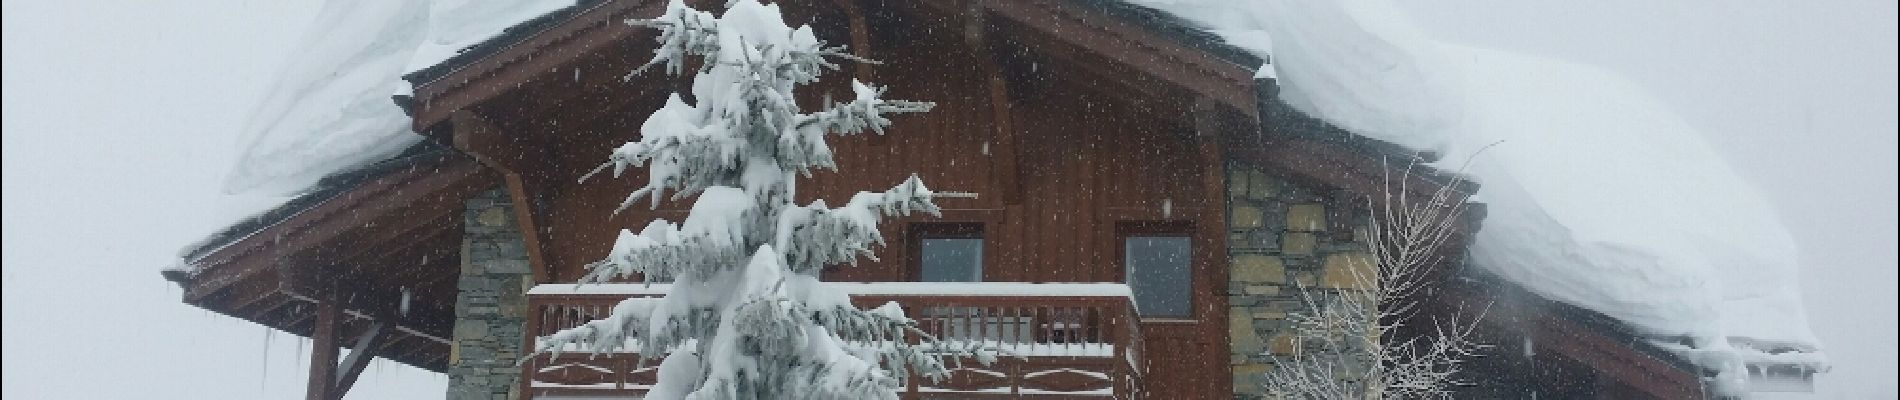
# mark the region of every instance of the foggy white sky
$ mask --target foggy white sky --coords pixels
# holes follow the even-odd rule
[[[174,2],[84,1],[4,2],[4,157],[4,235],[0,278],[4,278],[0,394],[10,398],[292,399],[301,397],[305,372],[303,341],[281,332],[268,341],[263,327],[184,305],[174,285],[159,278],[157,270],[174,262],[178,249],[244,214],[272,205],[278,199],[221,197],[217,188],[236,155],[236,129],[319,4],[317,0],[201,0]],[[1739,170],[1766,190],[1803,250],[1803,283],[1813,326],[1837,365],[1820,380],[1820,398],[1893,398],[1896,390],[1896,107],[1895,3],[1872,0],[1715,2],[1703,1],[1436,0],[1402,2],[1422,26],[1448,41],[1532,53],[1606,67],[1649,87],[1699,129]],[[387,362],[365,373],[349,398],[440,398],[445,378]]]

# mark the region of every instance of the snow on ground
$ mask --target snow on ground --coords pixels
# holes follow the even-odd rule
[[[1600,312],[1661,336],[1688,336],[1701,351],[1684,354],[1708,367],[1731,372],[1744,360],[1762,360],[1763,351],[1788,348],[1810,354],[1775,359],[1825,367],[1798,292],[1796,251],[1792,239],[1761,195],[1709,147],[1701,135],[1655,98],[1626,79],[1596,68],[1557,60],[1438,42],[1411,25],[1402,11],[1381,0],[1326,2],[1284,1],[1138,0],[1204,24],[1241,48],[1272,51],[1269,75],[1278,76],[1282,101],[1357,134],[1446,154],[1443,167],[1455,168],[1487,144],[1500,143],[1478,155],[1468,171],[1481,181],[1489,215],[1472,251],[1477,264],[1545,296]]]
[[[493,36],[518,23],[572,4],[574,0],[497,1],[447,0],[333,1],[327,2],[280,71],[276,85],[263,95],[245,126],[241,141],[243,152],[225,183],[226,192],[286,194],[304,190],[326,174],[386,159],[420,139],[409,130],[409,119],[390,97],[410,91],[400,75],[445,61],[462,49]]]

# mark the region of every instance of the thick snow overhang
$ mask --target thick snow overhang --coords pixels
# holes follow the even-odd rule
[[[877,5],[944,19],[974,19],[1016,44],[1048,51],[1101,75],[1104,81],[1132,88],[1136,93],[1185,93],[1187,102],[1211,104],[1237,120],[1247,120],[1260,128],[1223,139],[1228,153],[1327,186],[1368,196],[1384,191],[1386,174],[1415,160],[1434,161],[1435,155],[1360,136],[1299,113],[1277,99],[1277,86],[1269,79],[1255,79],[1255,70],[1266,61],[1180,18],[1158,10],[1119,1],[1080,2],[1060,1],[976,1],[931,0]],[[665,2],[657,0],[585,1],[522,23],[441,63],[402,77],[414,85],[414,97],[399,100],[414,117],[414,131],[446,140],[444,126],[457,112],[466,112],[499,97],[533,89],[538,109],[559,109],[570,100],[593,97],[587,90],[622,80],[624,73],[600,74],[596,70],[630,71],[637,63],[598,59],[603,52],[630,52],[624,46],[643,33],[622,21],[658,14]],[[1417,184],[1405,186],[1422,200],[1442,184],[1457,184],[1456,192],[1467,195],[1477,192],[1478,184],[1421,165],[1413,170]],[[839,1],[792,2],[852,9],[865,2]],[[524,88],[524,83],[551,76],[566,77],[573,79],[546,79],[540,88]]]
[[[1581,390],[1603,394],[1623,390],[1624,395],[1642,398],[1675,399],[1711,398],[1711,392],[1704,382],[1709,372],[1659,347],[1624,324],[1603,314],[1541,297],[1505,280],[1467,267],[1441,284],[1440,292],[1424,308],[1428,314],[1444,316],[1463,311],[1467,317],[1476,310],[1483,310],[1478,339],[1494,347],[1483,356],[1470,361],[1465,370],[1475,372],[1478,385],[1510,395],[1509,390]],[[1554,364],[1551,359],[1587,368],[1596,378],[1586,381],[1570,381],[1572,377],[1552,375],[1544,364]],[[1497,386],[1524,386],[1529,388],[1497,388]],[[1584,388],[1547,386],[1572,386],[1588,385]]]
[[[537,154],[520,152],[519,142],[475,111],[477,106],[501,97],[522,97],[530,89],[542,102],[535,111],[598,112],[601,108],[572,106],[607,91],[629,89],[612,85],[635,66],[624,59],[601,59],[600,54],[644,54],[627,46],[640,31],[621,22],[631,17],[656,15],[664,3],[657,0],[584,1],[522,23],[445,61],[402,77],[415,85],[414,96],[396,100],[413,118],[413,129],[431,138],[395,158],[327,178],[308,194],[214,235],[185,253],[185,265],[164,275],[184,287],[188,303],[301,335],[309,332],[310,301],[324,282],[362,278],[382,285],[358,285],[383,291],[344,298],[385,299],[397,285],[421,285],[416,298],[438,304],[407,330],[410,341],[392,341],[417,350],[391,358],[438,371],[448,355],[444,347],[453,296],[456,255],[434,253],[458,247],[442,238],[461,224],[455,219],[462,199],[475,190],[506,186],[520,198],[520,176],[531,173]],[[1256,128],[1231,130],[1220,142],[1225,154],[1322,186],[1376,199],[1387,187],[1387,174],[1426,154],[1355,135],[1294,111],[1277,99],[1273,80],[1255,80],[1254,71],[1263,61],[1169,14],[1120,2],[1012,1],[973,2],[931,0],[880,5],[935,18],[976,18],[984,31],[1055,54],[1053,58],[1080,66],[1104,83],[1185,101],[1171,106],[1186,113],[1213,109],[1221,122]],[[1448,183],[1460,194],[1476,193],[1477,184],[1420,166],[1404,195],[1424,199]],[[1483,209],[1474,207],[1466,216],[1464,232],[1476,231]],[[389,243],[391,238],[419,230],[424,238],[411,243]],[[367,316],[379,311],[367,300],[352,311]],[[859,1],[805,2],[846,7]]]
[[[1557,379],[1531,372],[1510,370],[1535,367],[1535,363],[1524,363],[1516,360],[1553,356],[1588,368],[1595,377],[1596,393],[1640,394],[1645,398],[1718,398],[1724,395],[1714,386],[1720,371],[1692,362],[1675,348],[1688,339],[1654,336],[1606,314],[1540,296],[1517,284],[1476,268],[1466,268],[1444,283],[1442,294],[1434,298],[1427,312],[1442,315],[1458,311],[1484,310],[1481,337],[1495,347],[1483,357],[1473,360],[1467,369],[1535,376],[1526,382],[1483,382],[1479,383],[1541,385],[1550,384]],[[1801,364],[1782,360],[1747,360],[1748,392],[1812,392],[1814,369]]]
[[[314,325],[314,304],[318,299],[337,298],[351,330],[375,320],[394,319],[397,334],[378,348],[377,355],[421,368],[439,371],[445,368],[459,254],[440,250],[459,248],[462,199],[474,191],[494,187],[494,177],[471,160],[443,146],[424,141],[395,158],[327,177],[317,188],[281,206],[228,227],[184,252],[182,263],[161,273],[184,290],[183,300],[189,304],[302,336],[309,336]],[[414,296],[410,312],[399,317],[393,307],[406,292]]]

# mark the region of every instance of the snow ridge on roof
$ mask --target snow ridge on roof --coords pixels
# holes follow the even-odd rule
[[[357,168],[332,173],[321,179],[304,193],[291,199],[284,204],[243,219],[183,249],[179,255],[186,267],[198,264],[207,256],[223,248],[320,205],[367,181],[391,171],[402,169],[437,157],[454,153],[453,149],[425,139],[412,145],[394,157]]]
[[[1143,0],[1158,7],[1202,20],[1233,41],[1272,40],[1243,48],[1272,50],[1282,98],[1293,108],[1360,134],[1413,147],[1443,151],[1451,161],[1460,163],[1491,144],[1504,142],[1478,155],[1469,171],[1485,184],[1488,216],[1472,247],[1472,262],[1541,296],[1602,313],[1654,337],[1688,337],[1693,350],[1676,354],[1721,372],[1716,389],[1731,393],[1746,385],[1743,362],[1768,351],[1763,345],[1809,353],[1799,361],[1814,369],[1826,368],[1799,297],[1794,243],[1758,191],[1711,149],[1701,134],[1640,87],[1605,70],[1563,61],[1439,42],[1411,25],[1407,14],[1382,0],[1224,2],[1208,0]]]
[[[537,34],[559,25],[585,12],[609,3],[609,0],[574,0],[572,5],[559,8],[509,26],[499,32],[480,41],[457,50],[453,56],[443,59],[402,75],[402,79],[416,86],[425,85],[490,55],[512,47]]]

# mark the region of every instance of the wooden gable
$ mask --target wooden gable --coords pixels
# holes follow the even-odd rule
[[[1242,159],[1312,184],[1371,196],[1386,187],[1381,152],[1286,110],[1271,98],[1271,82],[1251,78],[1259,61],[1162,28],[1118,5],[1059,1],[809,1],[786,2],[790,17],[811,23],[824,40],[849,44],[862,55],[886,62],[874,68],[851,68],[812,88],[811,105],[825,92],[844,93],[845,74],[892,87],[890,97],[938,102],[933,112],[897,118],[890,135],[836,138],[840,172],[821,172],[801,185],[801,200],[841,200],[858,191],[882,189],[915,172],[936,189],[981,193],[978,199],[946,199],[944,219],[902,218],[888,225],[882,259],[831,271],[830,280],[914,281],[909,231],[918,222],[980,225],[986,243],[984,280],[1021,282],[1121,282],[1120,238],[1136,227],[1168,226],[1194,238],[1194,313],[1185,319],[1149,323],[1150,355],[1181,377],[1150,380],[1160,391],[1224,393],[1225,378],[1192,373],[1225,366],[1226,218],[1224,164]],[[622,179],[576,180],[604,160],[609,149],[636,137],[638,124],[671,92],[683,91],[685,81],[654,73],[627,79],[625,75],[647,59],[646,32],[620,22],[659,13],[662,0],[588,1],[528,23],[441,66],[411,75],[416,95],[402,101],[413,114],[415,130],[456,150],[410,168],[375,172],[336,190],[336,196],[202,256],[195,272],[174,277],[187,288],[187,302],[299,334],[311,332],[310,298],[365,298],[354,312],[367,315],[395,289],[409,288],[429,305],[413,314],[409,338],[387,344],[410,352],[390,357],[438,371],[444,363],[459,257],[459,200],[476,191],[502,186],[513,201],[537,283],[571,282],[607,251],[619,228],[636,229],[655,218],[684,218],[686,202],[609,214],[634,185]],[[1451,178],[1421,173],[1408,196],[1426,197]]]

